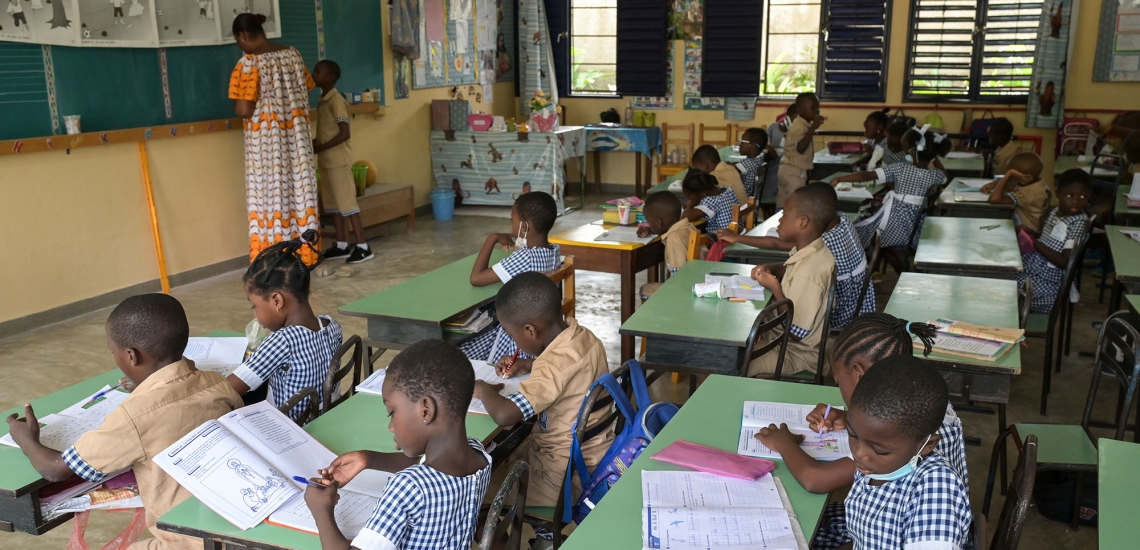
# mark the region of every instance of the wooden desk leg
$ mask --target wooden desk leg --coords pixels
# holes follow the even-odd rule
[[[640,153],[634,152],[635,158],[635,196],[640,197],[642,196],[642,162]]]
[[[634,312],[635,274],[633,270],[632,251],[621,251],[620,262],[620,282],[621,286],[620,295],[620,320],[623,324]],[[634,357],[634,336],[621,335],[621,361],[624,362]]]
[[[600,160],[601,156],[600,151],[593,151],[593,161],[594,183],[596,184],[598,193],[600,194],[602,189],[601,175],[600,164]]]

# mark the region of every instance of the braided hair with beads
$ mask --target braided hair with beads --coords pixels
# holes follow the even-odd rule
[[[286,291],[301,300],[307,300],[310,287],[310,272],[322,262],[323,258],[315,243],[318,236],[316,230],[307,230],[297,239],[279,242],[261,251],[255,258],[243,277],[243,282],[251,290],[263,296],[275,291]],[[300,252],[305,247],[309,247],[317,256],[317,261],[311,266],[305,263]]]
[[[833,360],[848,363],[856,356],[864,356],[873,363],[890,356],[899,355],[911,355],[913,351],[913,337],[917,337],[924,345],[924,357],[930,354],[935,337],[936,327],[923,323],[912,323],[885,313],[868,313],[858,316],[844,328],[837,338],[833,354]]]

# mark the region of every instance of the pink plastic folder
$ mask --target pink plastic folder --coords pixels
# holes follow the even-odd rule
[[[777,464],[772,461],[745,456],[685,441],[676,441],[652,456],[653,459],[674,464],[699,471],[730,477],[748,480],[756,480],[775,469]]]

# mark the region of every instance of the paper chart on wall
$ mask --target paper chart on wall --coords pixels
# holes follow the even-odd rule
[[[701,93],[702,49],[701,40],[685,41],[684,76],[684,109],[689,110],[719,110],[724,109],[724,98],[702,97]]]
[[[455,21],[455,30],[456,38],[454,43],[457,54],[466,54],[469,50],[470,39],[468,21],[464,20]]]
[[[4,21],[0,26],[0,41],[4,41],[73,46],[79,46],[81,38],[81,24],[79,18],[78,0],[34,0],[30,3],[25,0],[0,0],[0,4],[4,9]]]
[[[79,17],[82,22],[82,46],[111,47],[159,47],[154,0],[79,0]]]
[[[225,1],[225,12],[220,8],[217,0],[154,0],[155,6],[159,42],[161,46],[202,45],[218,44],[222,42],[221,18],[225,18],[228,26],[235,16],[245,10],[244,2]],[[266,14],[268,23],[270,14]]]

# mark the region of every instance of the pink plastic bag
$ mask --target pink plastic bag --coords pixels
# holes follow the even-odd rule
[[[756,480],[774,470],[777,464],[772,461],[745,456],[685,441],[676,441],[652,456],[653,459],[678,465],[699,471],[746,480]]]
[[[1018,231],[1017,238],[1021,254],[1025,254],[1036,251],[1033,239],[1024,229]]]
[[[118,535],[109,542],[102,546],[100,550],[125,550],[135,542],[147,528],[145,518],[145,508],[133,508],[134,516],[129,525]],[[72,533],[66,550],[90,550],[84,539],[85,533],[89,519],[90,511],[75,514]],[[133,509],[112,509],[107,512],[125,512]]]

